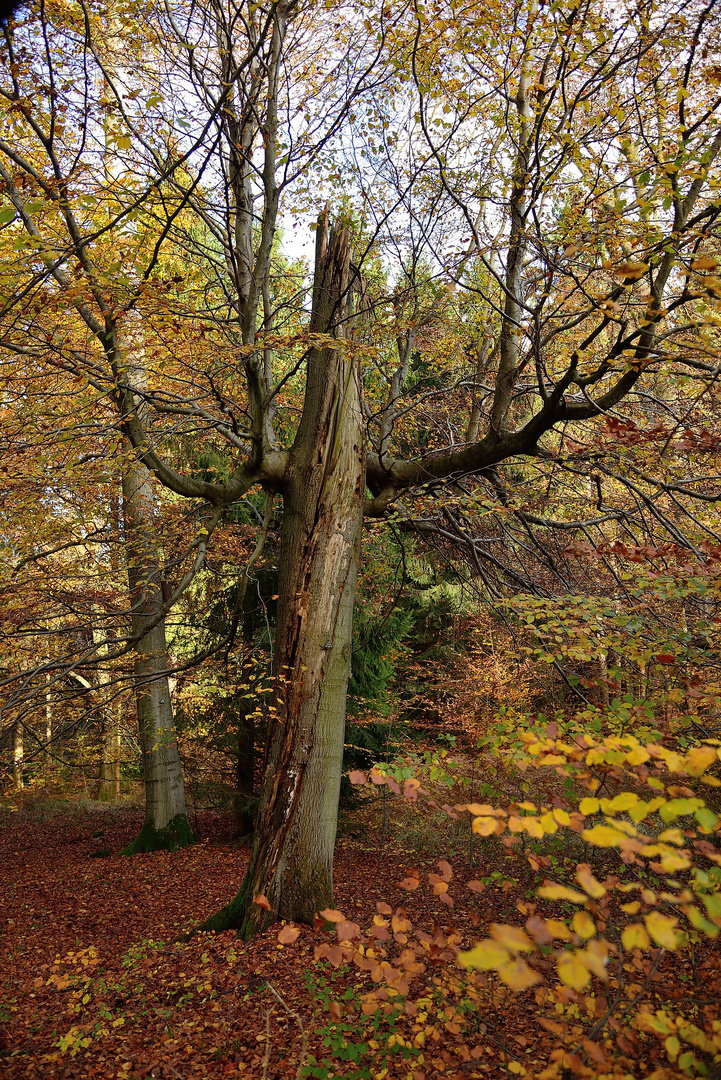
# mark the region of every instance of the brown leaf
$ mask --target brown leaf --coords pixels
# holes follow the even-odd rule
[[[260,894],[252,901],[257,905],[268,911],[271,911],[271,907],[269,902],[267,898],[264,894]]]
[[[333,909],[327,908],[319,913],[321,918],[332,923],[338,923],[343,921],[345,917],[340,911]]]
[[[525,921],[525,926],[528,933],[538,944],[543,945],[550,943],[553,939],[546,925],[546,920],[538,916],[531,916]]]
[[[592,1059],[601,1065],[606,1064],[607,1059],[602,1048],[599,1044],[587,1039],[583,1040],[583,1047]]]
[[[719,260],[713,256],[707,255],[700,255],[691,265],[691,269],[696,272],[711,271],[715,270],[719,265]]]
[[[300,931],[298,928],[287,925],[280,930],[278,937],[278,942],[281,944],[291,944],[295,942],[300,935]]]
[[[341,1004],[337,1001],[331,1000],[328,1006],[328,1012],[332,1018],[336,1019],[340,1019],[343,1014],[343,1008]]]
[[[339,967],[343,959],[343,955],[342,951],[338,945],[333,945],[328,947],[327,957],[332,966],[335,968]]]
[[[404,798],[411,802],[416,802],[418,797],[418,790],[421,782],[414,778],[406,778],[404,781]]]
[[[477,892],[481,892],[485,891],[486,887],[481,881],[475,880],[466,883],[466,887],[472,891]]]
[[[360,926],[356,923],[344,919],[343,921],[337,923],[336,931],[339,942],[350,941],[360,936]]]
[[[441,872],[444,881],[450,882],[453,876],[453,871],[451,866],[445,859],[440,859],[437,864]]]
[[[649,264],[638,261],[628,261],[622,263],[615,267],[613,271],[615,275],[620,276],[628,280],[637,280],[645,274],[649,268]]]
[[[354,785],[362,785],[366,783],[367,779],[366,774],[360,770],[354,770],[349,772],[348,777],[350,783]]]

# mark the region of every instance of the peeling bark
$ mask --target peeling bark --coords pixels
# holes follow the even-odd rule
[[[346,696],[352,649],[352,616],[359,556],[365,481],[364,431],[360,400],[360,372],[350,346],[313,349],[309,357],[304,411],[285,477],[275,669],[276,694],[268,741],[268,759],[249,868],[241,890],[232,903],[203,925],[202,930],[234,928],[247,937],[262,925],[267,913],[252,901],[259,893],[267,896],[275,917],[311,922],[315,913],[333,901],[332,869],[344,738]],[[312,329],[342,339],[347,337],[350,285],[350,253],[347,229],[333,229],[328,237],[326,215],[322,215],[318,231]]]

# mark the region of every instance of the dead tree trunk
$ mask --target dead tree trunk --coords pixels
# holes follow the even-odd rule
[[[339,343],[310,350],[303,413],[283,484],[284,511],[281,542],[277,641],[274,667],[276,694],[269,725],[267,763],[249,868],[238,896],[204,925],[204,929],[236,928],[247,937],[265,920],[266,912],[252,901],[260,894],[266,895],[275,916],[308,922],[333,900],[333,860],[344,737],[347,684],[350,671],[353,609],[359,554],[365,484],[365,454],[359,366],[347,341],[351,283],[349,236],[344,228],[328,230],[327,215],[322,214],[318,230],[311,330],[332,335]]]

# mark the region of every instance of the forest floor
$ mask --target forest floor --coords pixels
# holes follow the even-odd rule
[[[279,945],[277,924],[246,945],[229,932],[182,937],[235,894],[243,875],[249,849],[233,844],[230,819],[211,810],[200,811],[195,821],[201,842],[184,852],[122,857],[115,854],[139,832],[143,814],[136,808],[85,804],[43,814],[41,805],[0,812],[0,924],[5,934],[0,983],[0,1075],[6,1080],[120,1078],[124,1080],[315,1077],[428,1078],[508,1077],[542,1070],[552,1035],[537,1021],[537,989],[515,995],[481,977],[475,989],[452,960],[431,968],[412,984],[410,1012],[363,1015],[362,996],[374,987],[367,972],[313,963],[313,948],[333,935],[304,928],[295,943]],[[525,861],[496,844],[484,848],[483,865],[471,868],[458,849],[451,892],[458,899],[452,911],[427,887],[408,893],[397,884],[411,870],[434,871],[440,852],[403,851],[389,844],[381,853],[371,833],[339,842],[335,870],[337,908],[364,927],[372,923],[379,901],[402,908],[415,926],[463,948],[487,932],[491,922],[522,922],[537,880]],[[484,891],[471,893],[463,884],[474,877],[487,881]]]

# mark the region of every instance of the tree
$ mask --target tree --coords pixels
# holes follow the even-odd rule
[[[515,520],[537,546],[536,529],[592,530],[613,519],[631,530],[640,513],[607,505],[631,489],[632,477],[616,472],[590,517],[557,521],[516,507],[513,484],[526,460],[588,471],[593,454],[569,465],[570,432],[587,447],[619,409],[688,410],[690,384],[706,395],[718,375],[712,355],[720,286],[715,274],[717,157],[721,144],[716,70],[708,59],[719,32],[713,10],[670,1],[645,7],[638,22],[592,7],[521,3],[460,14],[453,4],[390,11],[359,4],[353,20],[290,3],[213,3],[115,10],[133,63],[133,92],[116,88],[103,63],[102,29],[84,4],[50,15],[44,6],[6,36],[4,91],[14,130],[0,145],[8,231],[21,253],[3,323],[12,342],[24,341],[39,327],[31,293],[48,280],[60,305],[90,329],[91,345],[43,336],[42,357],[111,399],[136,458],[171,496],[204,507],[192,549],[198,568],[223,511],[258,485],[283,503],[272,709],[266,773],[250,867],[238,897],[205,927],[236,926],[247,935],[267,917],[256,896],[281,917],[307,920],[332,900],[332,860],[352,633],[351,621],[363,518],[400,517],[407,528],[437,532],[444,522],[416,512],[419,495],[494,500],[493,509]],[[274,285],[272,252],[281,210],[314,205],[329,182],[345,190],[351,215],[318,214],[310,323],[284,334],[289,308]],[[93,72],[102,72],[120,118],[117,145],[124,162],[123,183],[87,187],[97,99]],[[451,506],[445,527],[496,589],[517,587],[522,550],[515,541],[501,561]],[[229,479],[218,483],[183,470],[178,445],[185,440],[224,441],[235,462]],[[123,359],[122,322],[135,310],[143,313],[148,358],[142,382]],[[687,509],[700,491],[680,477],[657,488]],[[657,494],[638,500],[662,531],[679,533]],[[192,578],[192,569],[141,630],[147,640]],[[58,88],[72,71],[90,104]],[[114,246],[121,243],[125,282],[120,290]],[[176,291],[168,271],[184,263]]]

